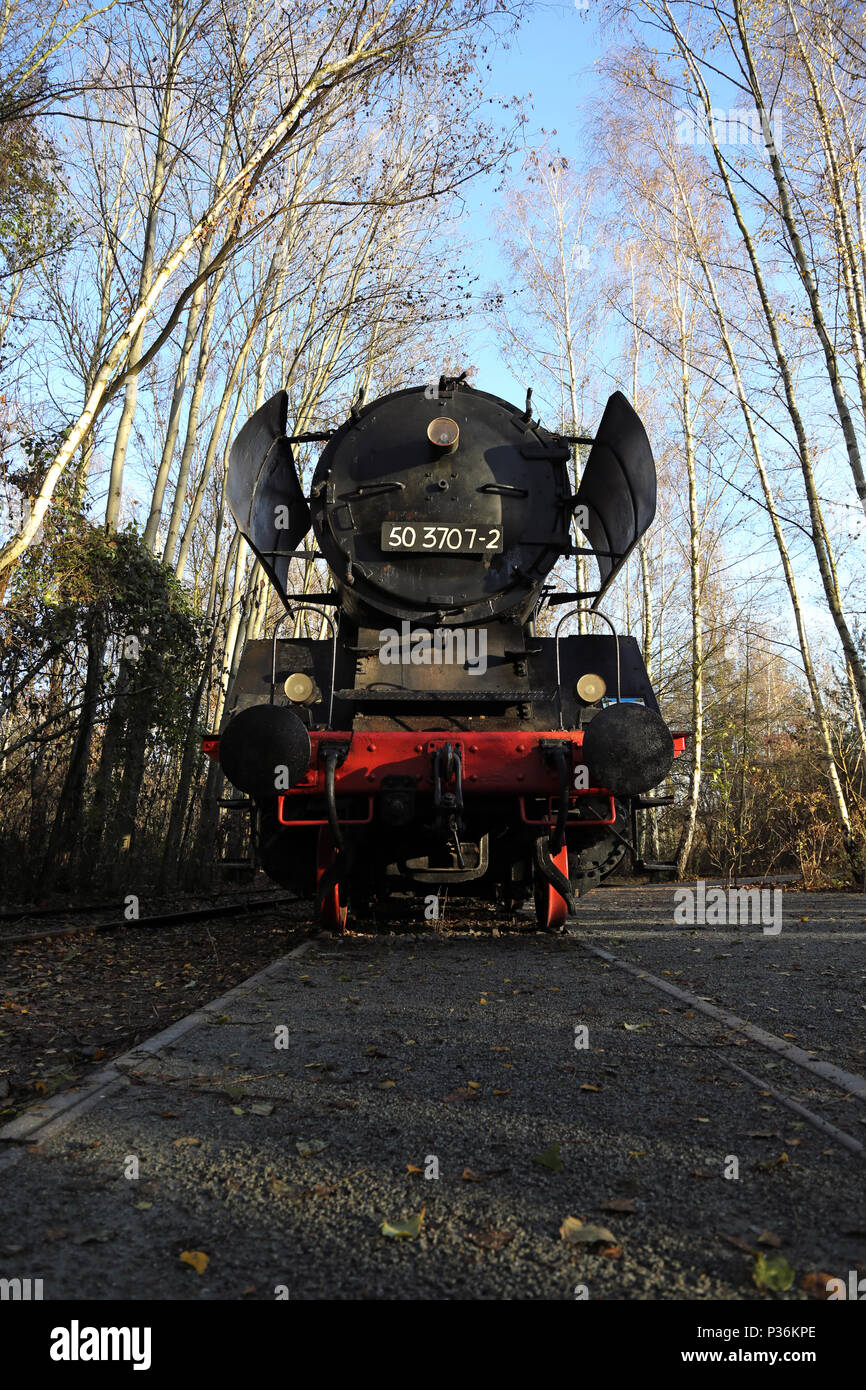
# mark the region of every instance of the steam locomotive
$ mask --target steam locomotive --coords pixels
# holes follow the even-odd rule
[[[655,516],[656,474],[650,445],[639,418],[620,392],[610,397],[593,441],[550,433],[532,419],[530,391],[524,410],[455,378],[442,378],[437,387],[412,388],[353,405],[349,418],[333,432],[287,436],[287,393],[279,392],[246,422],[231,447],[227,485],[230,510],[286,608],[270,639],[247,643],[220,728],[203,746],[243,797],[232,803],[252,818],[253,861],[278,883],[315,902],[319,921],[332,931],[345,928],[349,906],[363,912],[411,894],[430,917],[440,896],[480,898],[511,911],[531,897],[540,928],[559,931],[581,895],[627,860],[637,865],[637,813],[671,799],[646,796],[665,778],[682,746],[663,721],[635,638],[619,635],[597,605]],[[600,575],[597,589],[560,593],[548,577],[562,556],[593,555]],[[289,566],[293,558],[326,561],[332,585],[328,592],[288,593]],[[325,444],[305,498],[291,445],[313,441]],[[564,634],[566,621],[580,607],[596,612],[610,632]],[[576,495],[569,478],[570,444],[593,444]],[[319,637],[299,635],[306,615],[320,614]],[[539,613],[553,609],[550,636],[537,634]],[[298,549],[312,527],[317,549]]]

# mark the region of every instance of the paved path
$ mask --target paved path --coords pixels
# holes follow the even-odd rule
[[[292,1299],[573,1299],[582,1286],[591,1299],[756,1298],[753,1251],[781,1252],[796,1271],[795,1298],[805,1275],[866,1275],[865,1147],[866,1143],[866,902],[861,896],[784,894],[782,932],[767,936],[757,926],[684,928],[673,922],[673,888],[602,890],[583,900],[566,940],[525,933],[320,938],[158,1042],[121,1060],[72,1121],[5,1142],[0,1153],[0,1277],[43,1278],[45,1298],[273,1299],[280,1288]],[[587,1248],[565,1243],[559,1229],[568,1216],[609,1228],[610,1237]],[[380,1229],[424,1210],[416,1238],[388,1238]],[[16,1125],[19,1136],[71,1099],[66,1097]],[[202,1274],[178,1258],[186,1250],[210,1257]],[[534,1161],[557,1145],[562,1172]]]

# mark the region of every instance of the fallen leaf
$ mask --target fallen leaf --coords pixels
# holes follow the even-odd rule
[[[510,1243],[515,1233],[491,1228],[483,1231],[467,1233],[466,1239],[484,1249],[498,1250]]]
[[[480,1089],[481,1083],[474,1081],[469,1081],[467,1084],[470,1089],[475,1090]]]
[[[758,1252],[756,1252],[752,1244],[738,1236],[723,1235],[723,1239],[728,1243],[750,1255],[757,1256]]]
[[[274,1103],[263,1101],[253,1103],[250,1107],[251,1113],[261,1116],[268,1116],[272,1114],[274,1109]]]
[[[638,1031],[651,1027],[651,1022],[644,1022],[636,1024],[625,1022],[623,1022],[623,1028],[627,1031]]]
[[[827,1300],[829,1295],[828,1285],[832,1277],[826,1273],[815,1271],[804,1276],[800,1284],[801,1289],[814,1298]]]
[[[135,1209],[143,1210],[152,1209],[153,1203],[149,1201],[142,1201],[134,1203]]]
[[[280,1196],[289,1193],[297,1194],[300,1190],[296,1185],[282,1179],[272,1178],[270,1182],[271,1191],[276,1195]],[[241,1185],[230,1180],[227,1184],[235,1190]]]
[[[421,1173],[424,1171],[423,1167],[409,1163],[407,1165],[407,1173]]]
[[[563,1222],[560,1228],[560,1236],[564,1242],[574,1245],[590,1245],[604,1243],[616,1246],[616,1238],[607,1227],[590,1223],[585,1223],[578,1218],[567,1217]]]
[[[492,1092],[493,1096],[499,1096],[506,1095],[510,1094],[510,1088],[494,1088]]]
[[[112,1238],[113,1232],[106,1228],[94,1228],[96,1229],[76,1230],[71,1235],[71,1239],[74,1244],[79,1245],[96,1242],[101,1243],[106,1242]]]
[[[601,1088],[597,1086],[590,1083],[583,1083],[580,1088],[582,1091],[589,1092],[599,1092]]]
[[[300,1156],[305,1157],[310,1157],[315,1155],[323,1150],[327,1147],[327,1142],[319,1140],[298,1140],[296,1143],[296,1149]]]
[[[765,1230],[758,1235],[756,1243],[769,1246],[776,1248],[780,1247],[782,1243],[781,1239],[770,1231]]]
[[[755,1166],[762,1171],[769,1171],[784,1165],[790,1161],[787,1153],[783,1152],[776,1158],[764,1162],[758,1161]]]
[[[697,1168],[699,1169],[691,1170],[691,1176],[701,1179],[710,1179],[714,1177],[714,1174],[704,1169]]]
[[[381,1232],[385,1237],[394,1238],[412,1239],[419,1235],[426,1209],[425,1207],[421,1212],[403,1222],[392,1223],[386,1220],[382,1223]]]
[[[785,1257],[779,1254],[764,1255],[762,1251],[757,1255],[752,1273],[753,1282],[760,1289],[766,1289],[773,1292],[784,1292],[792,1288],[795,1278],[795,1271]]]
[[[210,1257],[206,1253],[199,1251],[183,1251],[179,1257],[180,1261],[190,1266],[200,1275],[204,1273],[210,1261]]]
[[[461,1175],[462,1180],[474,1182],[482,1182],[485,1180],[484,1175],[468,1167],[465,1167]]]
[[[600,1204],[600,1210],[607,1211],[625,1213],[635,1213],[635,1197],[626,1197],[624,1198],[612,1198]]]
[[[559,1172],[564,1171],[564,1166],[559,1155],[559,1150],[560,1146],[558,1142],[554,1142],[550,1147],[541,1154],[533,1156],[532,1162],[538,1165],[546,1167],[554,1171]]]
[[[441,1103],[449,1103],[453,1101],[473,1099],[478,1099],[477,1092],[467,1087],[459,1087],[441,1098]]]
[[[186,1146],[197,1146],[201,1144],[201,1139],[197,1137],[187,1136],[183,1137],[179,1137],[173,1141],[173,1146],[177,1147]]]
[[[392,1080],[385,1080],[379,1083],[379,1088],[381,1089],[394,1088],[397,1084]]]

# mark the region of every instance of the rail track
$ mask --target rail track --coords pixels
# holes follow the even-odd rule
[[[264,898],[246,899],[194,908],[184,908],[127,919],[123,901],[73,907],[25,909],[0,912],[0,944],[16,944],[50,938],[92,933],[107,933],[125,929],[139,929],[154,930],[189,922],[240,916],[247,912],[256,913],[296,904],[298,900],[293,896],[284,894]],[[72,916],[81,917],[99,915],[101,920],[94,922],[79,922],[36,931],[20,932],[4,930],[4,925],[18,926],[26,922],[66,918]]]

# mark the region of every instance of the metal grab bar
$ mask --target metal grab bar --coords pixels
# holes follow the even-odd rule
[[[555,630],[555,653],[557,692],[560,728],[564,730],[564,719],[561,688],[561,676],[559,644],[560,640],[560,629],[567,618],[582,610],[579,604],[562,614]],[[612,622],[607,616],[596,609],[593,614],[605,621],[610,628],[615,640],[616,660],[616,671],[617,675],[616,686],[617,693],[616,698],[617,703],[621,703],[621,668],[619,636]]]
[[[315,604],[303,602],[297,602],[293,608],[287,606],[286,612],[277,619],[272,636],[272,654],[269,704],[274,704],[276,677],[277,633],[288,617],[295,618],[295,609],[308,608],[316,612],[320,611]],[[332,725],[336,662],[337,626],[331,616],[324,612],[320,612],[320,616],[329,623],[332,635],[332,652],[330,688],[327,723],[326,727],[330,730]]]

